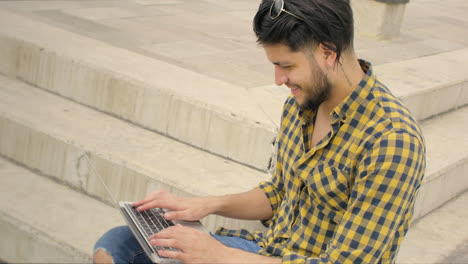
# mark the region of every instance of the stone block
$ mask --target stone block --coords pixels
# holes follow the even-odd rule
[[[397,3],[383,2],[372,0],[352,0],[351,3],[354,13],[355,29],[356,33],[362,35],[378,39],[390,39],[398,37],[404,16],[406,3],[401,3],[401,0]]]

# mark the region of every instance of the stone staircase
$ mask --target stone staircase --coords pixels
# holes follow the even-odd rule
[[[94,167],[108,186],[113,196],[119,200],[136,200],[155,190],[165,189],[180,195],[216,195],[246,191],[268,177],[265,172],[271,161],[271,152],[282,104],[289,91],[269,85],[246,86],[209,74],[137,52],[48,23],[0,5],[0,198],[0,231],[0,259],[9,262],[81,263],[91,261],[92,246],[101,234],[112,227],[123,223],[118,211],[112,207],[112,199],[98,179]],[[419,224],[424,223],[425,216],[468,189],[468,139],[468,70],[468,46],[375,65],[378,76],[401,98],[421,123],[427,143],[427,167],[425,179],[417,201],[415,216]],[[261,228],[258,222],[236,221],[211,215],[202,221],[211,230],[220,225],[235,228]],[[410,250],[418,240],[417,236],[406,241],[404,250]],[[402,263],[408,263],[411,251],[400,258]],[[359,41],[366,58],[365,41]],[[398,40],[389,44],[398,46]]]

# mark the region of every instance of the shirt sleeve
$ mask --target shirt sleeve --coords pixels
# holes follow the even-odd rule
[[[283,189],[282,170],[282,166],[278,158],[276,168],[270,180],[268,181],[261,182],[258,187],[260,189],[264,192],[268,199],[270,203],[273,212],[273,216],[277,214],[281,203],[285,194]],[[272,219],[268,219],[261,221],[264,226],[268,227],[270,224]]]
[[[328,244],[325,252],[317,258],[308,258],[289,251],[283,257],[283,263],[366,263],[378,263],[383,253],[394,241],[395,237],[399,235],[400,242],[407,230],[408,225],[413,212],[414,202],[423,177],[425,166],[425,151],[423,142],[418,138],[405,132],[392,132],[379,138],[369,147],[357,164],[355,175],[355,181],[351,191],[347,209],[337,227],[332,239]],[[403,233],[397,234],[397,230]]]

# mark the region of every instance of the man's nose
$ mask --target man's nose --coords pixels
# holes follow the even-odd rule
[[[286,83],[287,83],[288,79],[287,75],[285,70],[280,67],[275,65],[275,82],[277,86],[280,86]]]

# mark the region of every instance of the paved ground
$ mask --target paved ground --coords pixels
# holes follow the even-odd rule
[[[112,0],[99,0],[85,1],[81,0],[53,1],[42,0],[26,1],[4,1],[0,2],[0,8],[6,8],[32,16],[50,24],[127,49],[232,83],[244,88],[252,88],[269,85],[273,82],[272,68],[260,48],[256,45],[251,23],[252,18],[258,5],[258,1],[246,0],[231,1],[227,0],[130,0],[126,1]],[[357,36],[356,45],[359,57],[368,58],[376,65],[460,49],[468,46],[468,36],[466,28],[468,27],[468,0],[444,0],[442,5],[439,0],[412,0],[407,6],[401,37],[391,41],[378,41]]]
[[[405,239],[400,250],[397,262],[399,264],[435,264],[468,263],[468,227],[465,223],[468,216],[468,192],[466,192],[451,200],[438,209],[421,218],[414,222]]]
[[[449,258],[445,259],[444,263],[468,263],[468,240],[464,241],[463,245],[454,252],[452,254]]]

